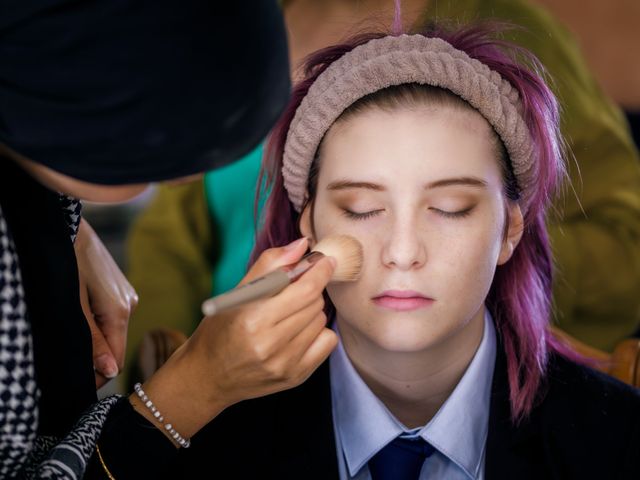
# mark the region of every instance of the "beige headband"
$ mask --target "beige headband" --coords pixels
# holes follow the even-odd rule
[[[527,207],[534,174],[532,141],[529,131],[521,115],[522,107],[517,91],[495,71],[439,38],[430,38],[419,35],[400,35],[375,39],[353,49],[331,64],[315,81],[297,109],[289,129],[284,149],[283,166],[284,184],[294,208],[300,212],[307,195],[307,184],[310,167],[323,136],[345,109],[362,97],[391,86],[410,83],[426,84],[447,89],[464,99],[484,116],[500,137],[508,152],[524,206]]]

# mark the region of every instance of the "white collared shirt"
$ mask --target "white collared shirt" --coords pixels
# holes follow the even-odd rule
[[[420,436],[437,450],[425,460],[419,480],[428,480],[484,479],[484,463],[492,382],[496,353],[496,335],[491,316],[485,308],[483,337],[475,355],[457,386],[429,423],[423,427],[410,430],[400,423],[364,382],[350,362],[341,342],[330,357],[330,374],[333,416],[340,480],[371,480],[367,462],[381,449],[399,435],[410,437]]]

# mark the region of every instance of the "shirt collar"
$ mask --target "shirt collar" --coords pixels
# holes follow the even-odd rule
[[[485,309],[483,337],[475,355],[455,389],[429,423],[422,428],[409,430],[400,423],[366,385],[353,366],[340,342],[330,358],[330,374],[334,422],[349,472],[352,477],[384,446],[400,434],[419,435],[466,472],[469,477],[475,478],[482,461],[487,434],[491,388],[496,352],[496,333],[490,313]]]

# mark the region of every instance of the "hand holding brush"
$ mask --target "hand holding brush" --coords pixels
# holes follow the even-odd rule
[[[188,438],[228,407],[240,401],[266,395],[294,387],[302,383],[327,358],[338,342],[336,334],[327,327],[322,291],[330,281],[354,280],[359,275],[361,260],[361,245],[353,240],[334,238],[317,244],[313,250],[321,253],[308,255],[306,260],[302,259],[307,240],[294,242],[285,248],[275,248],[264,251],[247,275],[248,282],[257,286],[276,271],[289,272],[286,285],[276,294],[277,289],[257,291],[257,287],[247,286],[248,291],[253,293],[222,306],[214,316],[206,316],[192,335],[143,386],[143,389],[183,436]],[[138,411],[152,422],[149,411],[140,404],[137,395],[132,395],[132,402]],[[345,243],[355,242],[355,259],[350,255],[344,256]]]
[[[326,256],[332,256],[338,261],[331,280],[332,282],[353,281],[359,279],[362,263],[362,246],[355,238],[345,235],[334,235],[326,237],[316,244],[308,254],[294,264],[279,268],[272,272],[205,301],[202,305],[202,313],[206,316],[211,316],[225,310],[257,299],[275,295],[297,279],[320,259]]]

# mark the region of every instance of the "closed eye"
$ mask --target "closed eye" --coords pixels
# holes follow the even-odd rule
[[[381,209],[364,212],[354,212],[347,209],[342,209],[345,216],[351,219],[360,220],[364,220],[375,216],[385,210]]]
[[[454,212],[438,209],[434,207],[428,208],[433,211],[437,214],[442,216],[446,218],[451,218],[456,219],[463,218],[469,216],[475,206],[472,206],[465,209],[457,211],[452,211]]]

